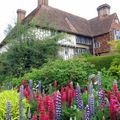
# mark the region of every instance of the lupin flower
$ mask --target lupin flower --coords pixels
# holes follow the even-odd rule
[[[57,88],[57,83],[58,82],[54,81],[54,85],[55,91]]]
[[[90,95],[93,94],[93,86],[92,82],[91,82],[88,87],[88,91]]]
[[[101,74],[102,73],[98,72],[98,91],[101,91],[102,87],[101,89]]]
[[[41,95],[41,81],[38,81],[38,94]]]
[[[33,85],[33,81],[31,80],[29,80],[30,93],[30,100],[33,100],[33,91],[32,87]]]
[[[31,119],[31,115],[30,106],[28,110],[27,117],[29,119]]]
[[[84,113],[84,120],[90,120],[90,110],[88,104],[85,108]]]
[[[61,95],[59,91],[56,97],[55,104],[55,120],[61,120],[62,118],[61,119],[62,115],[61,117],[62,113],[62,105],[61,101],[62,103],[61,99]]]
[[[11,120],[11,105],[9,101],[7,101],[7,109],[6,120]]]
[[[114,93],[116,96],[117,98],[118,91],[118,87],[117,82],[118,81],[114,80],[113,85],[113,89]]]
[[[68,100],[68,107],[71,107],[73,101],[74,95],[74,90],[73,89],[69,89]]]
[[[19,120],[23,120],[23,104],[22,106],[23,93],[24,88],[22,84],[20,87],[19,98]]]
[[[83,108],[83,102],[81,94],[80,86],[77,84],[77,86],[75,90],[75,97],[77,105],[77,106],[81,111]]]
[[[92,94],[90,95],[89,95],[88,99],[88,103],[90,110],[90,116],[94,116],[95,112],[94,101],[94,95]]]
[[[48,108],[49,120],[54,120],[54,98],[50,97],[48,97]]]
[[[32,120],[37,120],[37,115],[35,113],[32,117]]]

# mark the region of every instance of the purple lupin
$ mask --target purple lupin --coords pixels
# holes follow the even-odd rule
[[[77,84],[75,91],[75,97],[77,105],[77,107],[81,110],[83,110],[84,106],[83,108],[83,102],[81,94],[81,92],[79,84]]]
[[[90,110],[88,104],[85,108],[84,113],[84,120],[90,120]]]
[[[93,94],[93,86],[92,82],[91,82],[88,87],[88,91],[90,95]]]
[[[11,120],[11,106],[10,101],[7,101],[7,109],[6,120]]]
[[[23,85],[20,86],[19,99],[19,120],[23,120],[23,107],[22,103],[23,97],[24,93],[23,95],[24,87]]]
[[[98,91],[98,98],[99,108],[101,109],[102,108],[103,98],[102,90],[100,91]]]
[[[95,112],[94,101],[94,95],[92,94],[90,94],[88,98],[88,103],[90,110],[90,116],[94,116]]]
[[[98,91],[101,91],[102,87],[101,86],[101,74],[102,73],[98,72]]]
[[[31,80],[29,80],[30,93],[30,100],[33,100],[33,90],[32,85],[33,87],[33,81]]]
[[[58,92],[55,100],[55,120],[62,120],[62,105],[61,96],[60,92]]]

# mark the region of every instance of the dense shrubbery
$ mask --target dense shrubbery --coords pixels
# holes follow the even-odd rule
[[[106,68],[106,70],[110,68],[108,67],[110,67],[112,62],[114,58],[116,58],[120,59],[120,55],[118,54],[114,55],[104,56],[95,56],[89,57],[87,58],[88,62],[89,62],[95,65],[95,66],[97,70],[101,70],[102,68]]]
[[[109,69],[110,74],[113,76],[119,77],[118,78],[119,80],[120,76],[120,59],[119,58],[115,58],[112,63]]]
[[[77,82],[82,86],[86,85],[88,81],[87,82],[88,78],[87,77],[91,74],[96,73],[96,71],[95,66],[91,64],[86,61],[81,61],[78,59],[74,59],[70,60],[66,60],[68,61],[61,60],[51,61],[43,65],[42,68],[38,69],[32,69],[31,72],[30,72],[26,74],[21,78],[20,77],[20,81],[22,79],[27,79],[27,80],[31,79],[35,80],[36,83],[39,80],[41,80],[43,84],[44,85],[48,85],[49,83],[53,83],[54,79],[55,80],[57,81],[59,86],[63,85],[64,86],[67,80],[68,81],[73,81],[74,83],[78,83]],[[15,81],[17,82],[16,78]]]

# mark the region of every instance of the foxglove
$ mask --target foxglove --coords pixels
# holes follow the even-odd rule
[[[7,109],[6,120],[11,120],[11,105],[9,101],[7,101]]]

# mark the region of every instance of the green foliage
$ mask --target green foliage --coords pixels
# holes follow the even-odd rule
[[[97,70],[101,70],[103,68],[109,69],[110,66],[114,58],[119,58],[120,60],[120,55],[118,54],[114,55],[104,56],[98,56],[88,57],[87,59],[90,63],[94,64]]]
[[[50,59],[54,59],[58,57],[58,47],[59,49],[57,42],[60,39],[65,35],[61,34],[57,34],[57,33],[53,36],[48,37],[40,40],[37,39],[34,33],[33,34],[29,31],[28,33],[29,26],[25,27],[27,26],[19,25],[19,24],[12,30],[11,35],[10,34],[6,41],[9,43],[8,46],[7,52],[4,52],[4,53],[0,55],[0,74],[3,75],[2,77],[1,75],[1,79],[5,77],[4,76],[11,76],[18,77],[22,76],[29,71],[30,71],[31,68],[36,68],[40,67],[43,63],[45,63]],[[16,33],[15,31],[16,29]]]
[[[116,77],[120,78],[120,59],[119,58],[115,58],[112,63],[109,69],[110,74],[113,76],[118,76]]]
[[[87,76],[89,76],[91,74],[96,73],[96,71],[95,66],[85,61],[81,61],[78,59],[70,59],[72,60],[63,61],[65,60],[60,60],[50,61],[42,66],[42,68],[38,69],[32,69],[31,72],[30,72],[26,74],[21,78],[20,78],[17,80],[16,81],[22,80],[26,79],[27,80],[31,79],[35,81],[33,82],[38,82],[38,80],[41,80],[43,85],[48,86],[48,84],[52,83],[56,80],[58,83],[58,87],[63,86],[65,86],[67,81],[69,80],[74,82],[72,83],[78,83],[82,86],[86,85],[88,81],[86,80],[88,80]],[[48,89],[47,87],[44,89]]]
[[[10,102],[12,107],[11,108],[11,112],[12,118],[10,119],[14,120],[18,120],[19,118],[19,93],[18,95],[17,91],[13,90],[8,90],[10,91],[4,91],[0,93],[0,120],[5,120],[6,118],[6,111],[7,107],[6,109],[6,104],[9,99]],[[26,100],[27,99],[23,99],[23,109],[24,117],[27,115],[25,115],[27,111],[26,111],[28,106],[29,106]],[[24,119],[26,119],[25,117]]]

